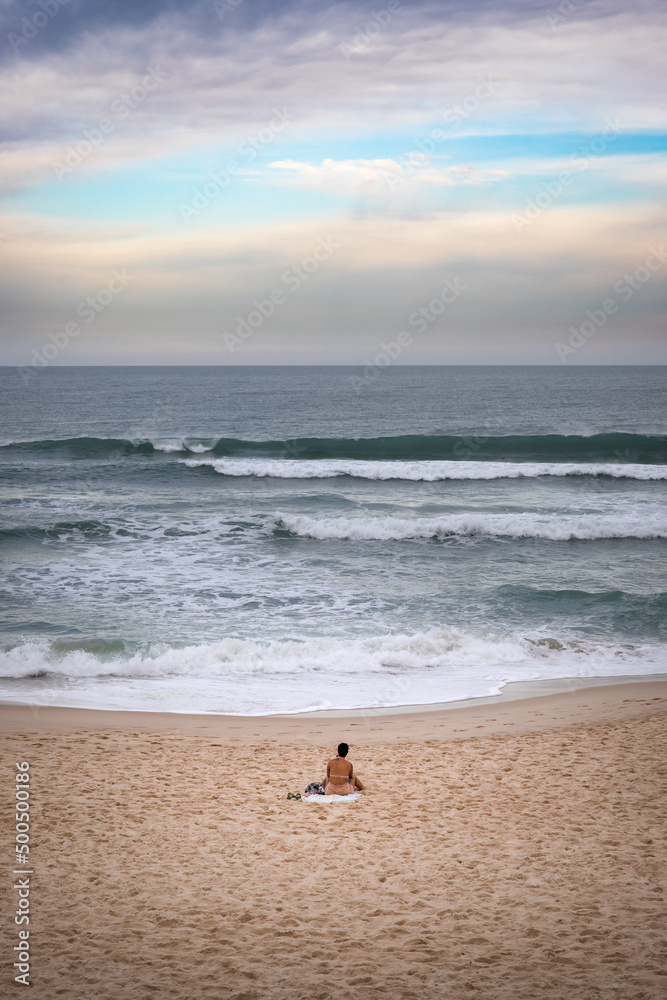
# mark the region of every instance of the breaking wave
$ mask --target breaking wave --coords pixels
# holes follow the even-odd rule
[[[300,438],[289,440],[245,440],[233,438],[186,435],[144,437],[135,439],[86,437],[16,441],[7,440],[0,445],[0,452],[11,450],[32,454],[51,453],[78,459],[101,459],[121,455],[184,454],[210,454],[217,458],[260,458],[310,460],[333,459],[352,459],[368,461],[483,461],[558,462],[667,464],[667,440],[664,436],[627,433],[609,433],[590,435],[517,435],[491,436],[481,433],[474,435],[413,435],[366,438]]]
[[[343,476],[379,481],[396,480],[432,482],[450,480],[485,480],[515,478],[535,478],[543,476],[590,476],[650,480],[667,480],[667,466],[637,464],[537,463],[470,461],[392,461],[339,460],[235,459],[180,459],[182,463],[191,468],[210,467],[217,473],[224,476],[293,479],[323,479]]]
[[[335,517],[322,518],[284,513],[275,514],[274,530],[293,536],[321,540],[381,541],[426,539],[441,540],[453,537],[524,538],[536,538],[557,541],[611,539],[650,539],[667,538],[667,514],[644,516],[641,525],[633,515],[584,514],[580,515],[550,515],[530,512],[505,514],[451,514],[429,518],[411,518],[371,516]]]

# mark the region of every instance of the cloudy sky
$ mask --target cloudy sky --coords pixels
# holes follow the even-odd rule
[[[543,0],[455,2],[268,0],[0,0],[2,60],[0,255],[2,364],[29,365],[45,354],[51,364],[361,364],[401,342],[400,363],[666,364],[665,310],[667,259],[665,52],[667,48],[667,8],[661,0]]]

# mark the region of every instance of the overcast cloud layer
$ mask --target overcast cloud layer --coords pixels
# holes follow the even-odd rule
[[[2,5],[0,204],[2,363],[22,365],[100,363],[365,363],[402,335],[400,363],[666,363],[664,312],[667,245],[665,195],[667,10],[663,4],[568,0],[558,3],[266,3],[244,0],[166,4],[42,0]]]

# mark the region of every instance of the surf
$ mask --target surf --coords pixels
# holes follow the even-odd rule
[[[210,469],[222,476],[288,479],[323,479],[343,477],[381,481],[399,480],[418,482],[434,482],[452,480],[481,480],[579,476],[603,477],[649,481],[667,480],[667,466],[637,464],[555,463],[464,461],[370,461],[354,459],[293,460],[287,459],[228,458],[224,459],[180,459],[181,464],[193,469]]]
[[[564,514],[552,515],[531,512],[508,514],[476,513],[468,514],[452,514],[427,518],[420,517],[370,516],[334,517],[320,518],[301,514],[277,513],[270,523],[274,533],[321,541],[442,541],[452,538],[538,539],[563,542],[578,540],[591,541],[606,539],[667,539],[667,515],[656,514],[644,517],[640,524],[634,515],[617,515],[593,514],[571,515]]]
[[[292,439],[248,440],[228,437],[187,435],[151,436],[132,438],[77,437],[16,440],[6,440],[0,446],[0,454],[16,453],[89,459],[134,455],[209,454],[217,458],[261,458],[301,460],[348,459],[371,461],[476,461],[565,462],[667,464],[667,439],[659,435],[624,433],[605,433],[588,436],[552,434],[542,435],[488,435],[480,431],[467,435],[408,435],[360,438],[299,437]]]

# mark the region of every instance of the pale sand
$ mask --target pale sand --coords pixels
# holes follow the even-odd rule
[[[31,924],[33,1000],[155,998],[265,1000],[388,998],[540,1000],[656,1000],[667,997],[667,931],[664,903],[667,742],[667,680],[587,689],[546,697],[444,710],[340,719],[316,717],[245,719],[2,707],[2,844],[7,869],[12,866],[14,761],[30,760],[33,814]],[[311,806],[285,797],[323,774],[323,765],[339,738],[351,743],[351,758],[368,791],[353,805]],[[16,996],[12,968],[14,891],[4,894],[0,996]]]

